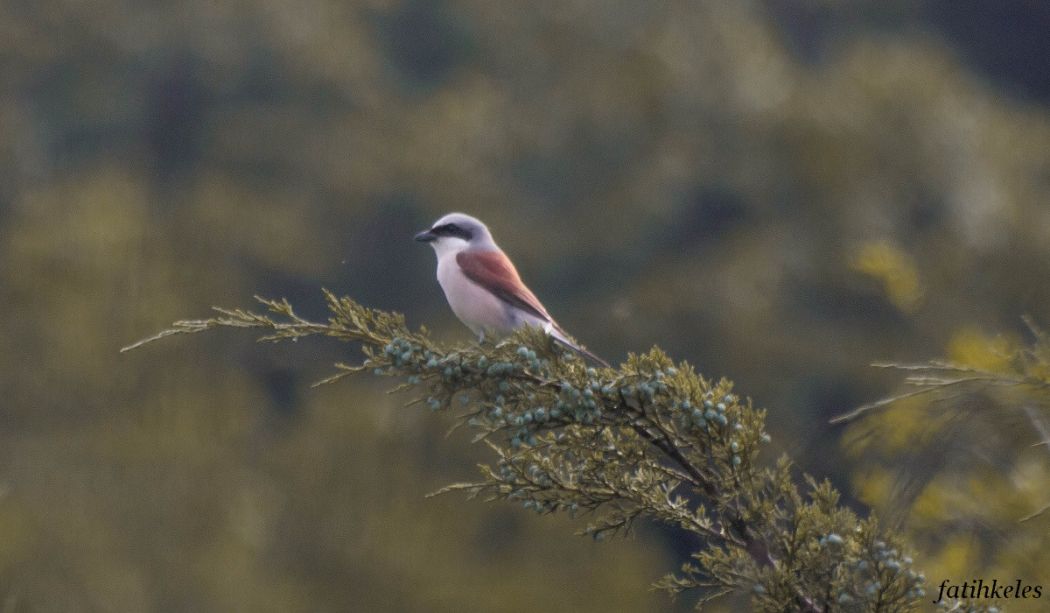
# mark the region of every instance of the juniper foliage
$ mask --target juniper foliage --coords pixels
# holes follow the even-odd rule
[[[675,363],[658,348],[630,357],[618,368],[592,368],[536,330],[524,330],[496,344],[441,346],[424,329],[409,331],[402,315],[372,309],[325,291],[330,318],[322,324],[301,318],[288,301],[257,298],[270,312],[218,308],[216,318],[175,322],[172,328],[124,348],[123,352],[168,336],[228,327],[262,329],[264,342],[322,335],[360,344],[365,357],[361,364],[336,363],[337,373],[317,384],[330,383],[362,370],[399,380],[398,390],[413,390],[431,410],[455,413],[456,425],[469,427],[495,454],[476,480],[447,486],[441,492],[466,492],[470,497],[515,502],[538,514],[566,513],[589,520],[582,532],[597,539],[628,533],[640,518],[657,521],[700,536],[702,546],[680,570],[655,583],[672,594],[695,590],[701,593],[697,606],[732,592],[749,594],[755,611],[906,611],[918,608],[925,594],[925,578],[915,570],[898,536],[842,506],[832,485],[805,476],[799,486],[786,456],[769,466],[760,461],[760,449],[771,439],[764,429],[765,412],[734,391],[731,381],[706,379],[685,362]]]

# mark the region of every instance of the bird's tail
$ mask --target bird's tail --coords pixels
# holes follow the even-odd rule
[[[589,359],[607,368],[612,368],[608,362],[591,352],[568,336],[557,324],[550,322],[545,328],[548,334],[563,345],[584,357]]]

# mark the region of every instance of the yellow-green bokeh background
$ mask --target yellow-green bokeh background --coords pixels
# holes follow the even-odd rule
[[[893,515],[921,547],[917,560],[930,579],[1017,576],[1050,586],[1045,520],[1015,522],[1048,502],[1048,455],[1025,451],[1035,436],[1001,406],[970,425],[983,429],[980,458],[969,444],[915,456],[905,472],[919,482],[912,509],[894,510],[902,452],[926,448],[939,415],[927,406],[902,406],[857,431],[826,425],[829,416],[895,391],[898,376],[866,367],[873,360],[913,361],[940,355],[993,368],[996,354],[1025,339],[1020,314],[1050,324],[1050,13],[1037,2],[858,1],[752,2],[282,0],[215,2],[0,0],[0,434],[0,610],[9,611],[658,611],[692,606],[647,589],[697,545],[681,535],[648,527],[629,540],[598,543],[570,536],[577,525],[510,507],[423,495],[472,473],[483,453],[463,434],[444,437],[449,420],[403,404],[367,378],[311,390],[333,361],[354,359],[354,348],[322,340],[273,347],[232,332],[169,340],[123,356],[117,349],[179,318],[205,316],[210,305],[249,306],[253,294],[289,297],[305,315],[322,317],[321,286],[428,325],[441,338],[465,340],[433,278],[433,255],[410,236],[445,211],[460,210],[481,216],[558,320],[598,352],[612,359],[657,344],[712,376],[727,376],[769,411],[775,445],[813,474],[832,477],[859,510],[871,505]]]

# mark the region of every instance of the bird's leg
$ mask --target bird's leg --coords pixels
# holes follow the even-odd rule
[[[485,338],[485,332],[486,331],[482,330],[478,332],[478,343],[480,344],[484,344]]]

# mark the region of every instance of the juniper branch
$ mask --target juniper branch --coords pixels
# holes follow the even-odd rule
[[[769,468],[759,463],[760,448],[770,440],[764,429],[765,412],[733,392],[729,380],[708,381],[684,362],[674,364],[659,348],[630,358],[618,368],[594,369],[535,330],[524,330],[496,345],[439,346],[425,330],[409,331],[401,315],[368,308],[325,291],[330,317],[324,324],[300,318],[286,300],[257,299],[269,313],[217,308],[218,317],[176,322],[172,328],[124,348],[123,352],[165,337],[228,327],[261,329],[263,342],[322,335],[359,343],[365,357],[360,365],[336,364],[337,372],[322,384],[362,370],[403,380],[399,388],[422,391],[411,403],[426,402],[433,410],[453,412],[456,398],[462,399],[457,424],[473,428],[495,453],[494,463],[480,466],[480,480],[448,486],[439,492],[463,491],[472,497],[519,502],[539,514],[562,512],[591,518],[582,532],[597,538],[628,532],[640,518],[649,518],[699,535],[704,545],[679,572],[656,583],[673,594],[687,590],[706,591],[697,608],[710,598],[733,592],[749,593],[755,609],[769,611],[902,611],[914,609],[923,595],[924,578],[912,569],[896,536],[842,507],[832,486],[810,480],[803,489],[796,485],[786,457]]]

